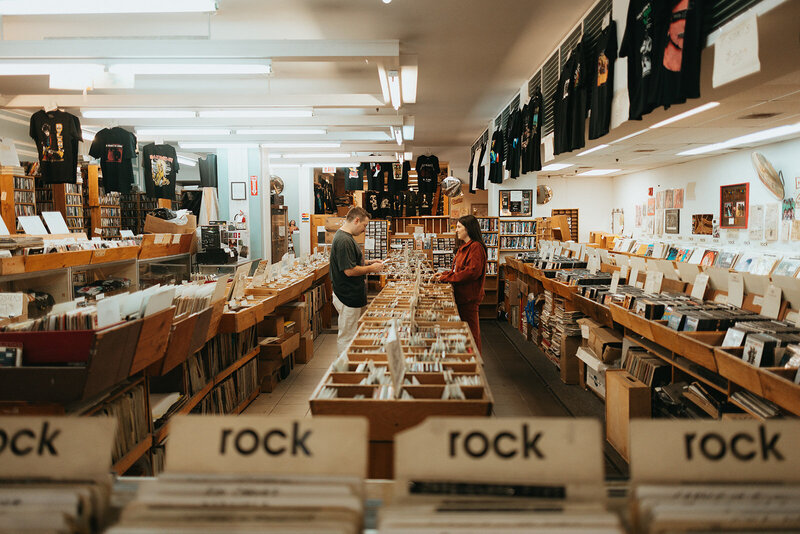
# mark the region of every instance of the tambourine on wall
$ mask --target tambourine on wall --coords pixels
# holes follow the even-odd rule
[[[531,217],[533,212],[533,190],[501,190],[499,200],[500,204],[499,209],[499,217]]]

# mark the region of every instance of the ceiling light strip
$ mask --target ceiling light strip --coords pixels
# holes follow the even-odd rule
[[[703,146],[678,153],[679,156],[698,155],[721,150],[733,148],[744,145],[757,143],[776,138],[800,133],[800,123],[794,123],[796,124],[777,127],[733,138],[726,141]]]
[[[193,12],[200,13],[215,12],[217,8],[217,0],[138,0],[134,2],[119,0],[39,0],[34,2],[30,0],[6,0],[0,3],[0,15],[72,15],[76,14],[149,13],[186,13]]]

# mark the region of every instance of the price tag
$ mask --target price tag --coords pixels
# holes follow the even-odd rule
[[[17,293],[0,293],[0,317],[20,317],[23,313],[23,304],[24,300],[22,291]]]
[[[363,418],[327,416],[320,418],[255,417],[195,416],[174,416],[170,422],[170,437],[166,445],[167,472],[180,473],[208,473],[247,474],[258,473],[304,475],[330,475],[367,477],[368,421]],[[185,453],[191,449],[191,456]]]
[[[782,292],[780,287],[770,284],[765,294],[761,310],[761,314],[772,319],[777,319],[780,311]]]
[[[698,273],[694,280],[692,292],[691,293],[691,297],[696,299],[703,300],[704,295],[708,284],[709,279],[709,275],[705,273]]]
[[[610,287],[610,292],[614,294],[617,290],[620,278],[620,271],[615,271],[612,275],[612,279]]]
[[[102,231],[101,228],[97,227],[95,228],[94,229],[94,233],[100,235],[102,235]]]
[[[180,244],[181,238],[181,234],[174,234],[172,237],[172,241],[171,239],[172,244]]]
[[[741,307],[743,303],[744,288],[743,277],[742,273],[736,272],[729,272],[728,279],[728,304],[739,307]]]
[[[644,292],[650,294],[656,294],[660,293],[663,281],[664,273],[659,271],[647,271]]]

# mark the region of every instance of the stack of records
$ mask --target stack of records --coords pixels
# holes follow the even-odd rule
[[[141,481],[137,497],[123,509],[119,522],[106,532],[110,534],[181,533],[231,533],[309,532],[355,534],[363,531],[363,500],[361,480],[355,477],[314,476],[181,474],[164,473],[156,480]]]

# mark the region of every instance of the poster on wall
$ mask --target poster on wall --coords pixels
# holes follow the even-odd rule
[[[673,207],[677,209],[682,209],[684,206],[684,188],[674,189],[674,198],[673,202],[674,206]]]
[[[499,217],[528,217],[532,216],[532,204],[533,194],[532,190],[502,190],[500,193],[500,204]]]
[[[800,241],[800,218],[795,220],[791,221],[791,241]]]
[[[666,209],[665,212],[665,233],[670,234],[679,234],[680,230],[680,209]]]
[[[722,229],[731,228],[747,228],[748,220],[749,194],[749,183],[742,183],[738,184],[733,184],[720,187],[720,225]]]
[[[791,198],[784,198],[782,205],[782,220],[786,221],[790,221],[794,219],[795,203],[795,199]]]
[[[668,190],[666,191],[665,192],[665,209],[673,209],[674,207],[674,191],[672,190]]]
[[[665,210],[661,209],[657,209],[656,212],[655,230],[655,234],[659,236],[664,233],[664,218]]]
[[[764,232],[764,205],[754,205],[750,207],[748,226],[749,239],[759,241],[763,238]]]
[[[646,215],[650,216],[654,216],[655,215],[656,203],[656,199],[653,197],[649,197],[647,201],[647,210]]]
[[[635,227],[637,228],[641,228],[642,224],[643,210],[641,205],[636,205],[635,208]]]
[[[712,235],[713,221],[713,214],[692,214],[692,233],[696,235]]]
[[[645,232],[644,230],[645,235],[653,235],[654,231],[654,224],[655,216],[648,216],[646,217],[645,218]]]
[[[765,240],[771,242],[777,241],[779,239],[780,229],[780,204],[776,203],[771,203],[766,205],[765,210],[765,221],[764,225],[765,233]]]

